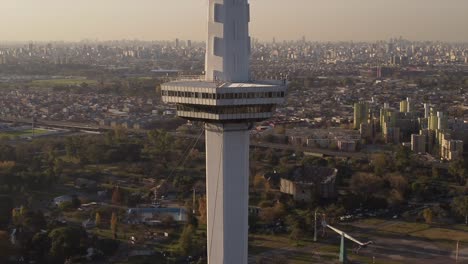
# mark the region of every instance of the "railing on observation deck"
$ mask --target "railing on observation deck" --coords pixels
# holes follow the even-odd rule
[[[205,81],[205,75],[180,75],[176,77],[176,80],[181,81]]]
[[[217,87],[221,87],[226,84],[228,83],[223,81],[218,80],[208,81],[205,79],[205,75],[180,75],[176,77],[169,78],[169,81],[193,81],[206,82],[210,82],[215,83]],[[287,80],[285,79],[277,80],[279,79],[275,79],[273,80],[252,80],[249,82],[254,83],[262,84],[277,85],[287,85]]]
[[[215,83],[218,88],[224,85],[227,82],[220,81],[218,80],[208,81],[205,79],[205,75],[180,75],[176,77],[171,81],[191,81],[208,82]]]

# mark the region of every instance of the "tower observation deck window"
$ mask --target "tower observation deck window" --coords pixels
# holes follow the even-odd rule
[[[221,23],[223,22],[222,15],[222,11],[223,5],[221,4],[215,4],[214,7],[214,22]]]
[[[166,90],[162,91],[162,96],[178,97],[189,98],[212,99],[218,100],[231,99],[247,99],[268,98],[280,98],[285,97],[285,92],[259,92],[237,93],[207,93],[195,92],[173,91],[167,91]]]
[[[223,114],[227,114],[231,115],[236,114],[240,114],[253,113],[251,114],[260,113],[266,113],[270,112],[270,113],[275,111],[275,105],[259,105],[245,106],[247,105],[241,106],[229,106],[221,107],[201,105],[183,105],[179,104],[177,107],[177,111],[182,111],[198,113]]]
[[[213,44],[213,52],[215,56],[223,56],[222,45],[222,39],[218,37],[214,37]]]

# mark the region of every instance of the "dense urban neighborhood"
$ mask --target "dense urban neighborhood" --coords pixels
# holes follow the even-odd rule
[[[253,80],[272,79],[287,83],[286,103],[276,106],[273,118],[255,124],[250,128],[249,209],[249,263],[338,263],[341,233],[345,233],[355,241],[348,242],[347,257],[353,263],[430,263],[465,263],[468,256],[468,43],[414,42],[401,37],[372,43],[351,42],[271,41],[252,40],[251,72]],[[162,84],[177,80],[199,80],[204,75],[205,43],[177,39],[163,42],[136,41],[0,43],[0,263],[207,263],[207,217],[205,132],[203,123],[179,119],[177,105],[163,102]]]

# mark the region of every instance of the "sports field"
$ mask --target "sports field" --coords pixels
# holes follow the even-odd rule
[[[8,131],[0,131],[0,138],[7,137],[13,138],[18,137],[29,137],[33,135],[33,131],[32,129],[28,129],[26,130]],[[44,134],[50,132],[49,130],[39,129],[35,129],[34,131],[34,135],[39,135]]]

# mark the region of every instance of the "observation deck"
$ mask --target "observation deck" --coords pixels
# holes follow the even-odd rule
[[[276,105],[284,103],[286,92],[286,81],[265,81],[237,83],[194,80],[179,80],[168,83],[162,85],[162,98],[164,102],[176,104],[178,116],[189,120],[209,122],[255,122],[271,118],[275,111]]]

